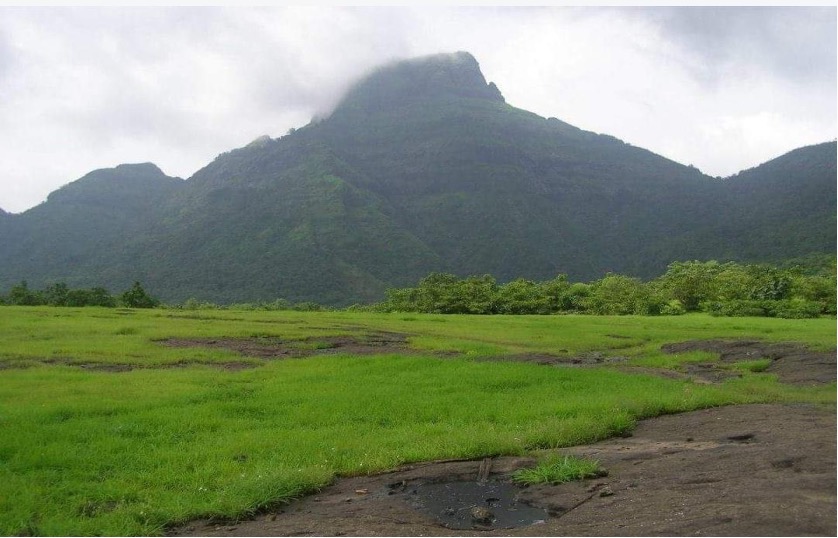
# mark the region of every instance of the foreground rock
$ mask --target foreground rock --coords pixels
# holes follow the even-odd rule
[[[446,462],[415,465],[380,475],[342,479],[319,493],[253,519],[232,525],[203,521],[172,530],[171,535],[276,536],[307,535],[415,536],[424,535],[465,536],[508,535],[562,536],[735,535],[741,536],[800,535],[836,536],[836,412],[808,405],[751,405],[719,408],[657,418],[641,422],[633,437],[576,447],[561,452],[595,457],[609,472],[608,476],[564,485],[513,488],[513,499],[484,499],[485,507],[473,502],[469,510],[474,523],[469,529],[453,529],[444,517],[464,508],[442,502],[438,514],[427,511],[417,499],[418,492],[430,484],[497,483],[507,486],[511,471],[534,464],[533,458],[496,458],[486,476],[486,461]],[[508,506],[536,507],[547,517],[529,520],[522,526],[498,526],[499,512]]]

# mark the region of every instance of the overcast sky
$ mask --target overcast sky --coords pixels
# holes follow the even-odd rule
[[[802,146],[836,139],[836,7],[806,8],[745,7],[608,8],[397,7],[393,8],[318,7],[314,8],[0,8],[0,208],[18,213],[43,201],[50,192],[92,170],[129,162],[155,162],[166,174],[187,178],[222,152],[244,145],[261,135],[280,136],[330,109],[348,85],[371,68],[393,59],[466,49],[476,57],[488,81],[494,81],[511,105],[618,138],[713,175],[728,176]]]

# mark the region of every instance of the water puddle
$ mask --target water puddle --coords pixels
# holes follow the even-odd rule
[[[510,483],[494,482],[455,481],[451,482],[419,484],[407,488],[405,493],[415,509],[434,518],[445,528],[464,530],[469,529],[483,530],[516,528],[545,522],[548,517],[547,510],[540,508],[532,507],[517,500],[518,487]]]

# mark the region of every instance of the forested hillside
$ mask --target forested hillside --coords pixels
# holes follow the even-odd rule
[[[803,148],[722,181],[609,136],[585,131],[554,118],[546,119],[507,104],[498,88],[485,80],[476,60],[466,52],[415,59],[382,67],[352,87],[331,115],[274,140],[265,136],[247,146],[221,155],[186,181],[167,177],[152,165],[128,165],[92,173],[52,194],[45,203],[22,214],[0,217],[0,290],[25,279],[38,288],[53,282],[123,289],[138,279],[164,301],[182,301],[190,297],[217,302],[287,299],[341,305],[382,300],[387,288],[408,286],[433,271],[465,276],[491,273],[502,282],[517,278],[547,280],[564,273],[576,282],[597,279],[610,271],[645,278],[661,274],[672,261],[693,259],[749,262],[774,261],[814,253],[835,253],[836,147],[834,142]]]

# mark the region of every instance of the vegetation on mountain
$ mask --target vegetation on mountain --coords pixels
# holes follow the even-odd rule
[[[153,163],[124,165],[92,172],[52,193],[45,202],[21,214],[9,215],[0,222],[0,287],[8,287],[25,279],[34,286],[45,286],[55,282],[64,282],[73,288],[101,286],[112,289],[126,288],[135,280],[144,280],[143,252],[135,248],[136,241],[162,222],[161,205],[186,184],[183,180],[166,176]]]
[[[408,286],[433,272],[460,276],[490,274],[505,284],[517,278],[540,282],[562,273],[577,281],[593,281],[613,272],[645,280],[662,273],[675,259],[778,263],[791,257],[835,253],[836,143],[805,147],[723,181],[608,136],[584,131],[554,118],[546,119],[507,104],[497,88],[485,80],[476,60],[465,52],[390,64],[358,82],[330,115],[277,139],[264,138],[221,155],[186,181],[167,177],[153,165],[125,165],[95,172],[53,193],[45,203],[22,214],[0,217],[0,290],[25,279],[37,287],[61,281],[75,287],[100,285],[121,290],[140,280],[166,301],[259,302],[281,297],[295,303],[312,302],[334,306],[381,301],[387,289]]]

